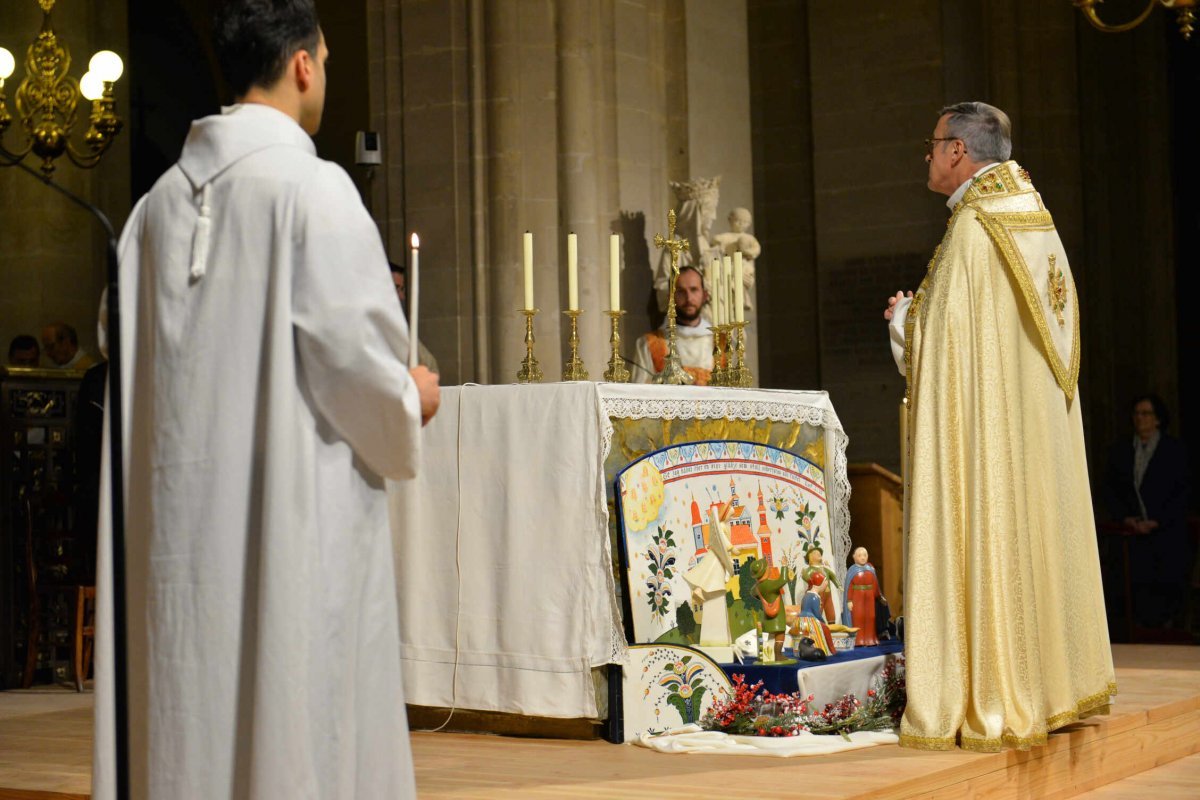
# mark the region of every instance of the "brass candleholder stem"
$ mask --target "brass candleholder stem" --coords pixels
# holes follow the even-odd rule
[[[610,317],[611,329],[610,339],[611,351],[611,357],[607,369],[604,373],[605,380],[610,382],[625,383],[630,381],[630,373],[625,366],[619,350],[620,340],[619,328],[620,324],[620,319],[626,312],[622,310],[610,310],[605,312]]]
[[[567,310],[562,313],[570,318],[571,327],[569,340],[570,350],[570,357],[563,367],[562,381],[588,381],[588,373],[579,355],[578,317],[582,314],[582,310]]]
[[[745,329],[748,323],[744,322],[732,323],[737,330],[735,361],[736,365],[734,379],[730,384],[742,388],[748,388],[752,387],[753,377],[750,370],[745,361]]]
[[[534,319],[539,309],[524,309],[520,312],[526,317],[526,325],[525,342],[527,353],[517,374],[518,383],[534,383],[542,381],[543,376],[534,352],[535,339],[533,325]]]
[[[709,382],[710,386],[725,386],[727,378],[724,362],[724,346],[723,339],[727,327],[723,325],[713,325],[712,329],[713,337],[713,351],[712,355],[713,367]]]

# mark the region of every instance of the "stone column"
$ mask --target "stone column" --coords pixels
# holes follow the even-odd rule
[[[578,238],[580,308],[585,311],[580,323],[581,355],[592,380],[601,378],[608,351],[607,320],[602,311],[609,307],[607,287],[608,265],[607,227],[601,215],[603,178],[601,174],[601,120],[608,112],[598,104],[603,96],[601,51],[608,42],[602,42],[599,23],[603,4],[597,0],[575,0],[559,5],[557,22],[558,178],[559,216],[562,222],[559,245],[560,263],[566,263],[565,234],[573,231]],[[564,353],[569,325],[563,322]]]
[[[754,192],[751,141],[750,77],[747,8],[745,0],[690,0],[686,5],[687,109],[690,177],[722,177],[714,234],[728,231],[728,212],[739,206],[754,212]],[[755,310],[746,314],[748,324],[746,358],[757,383],[759,378],[757,304],[750,293]],[[771,253],[764,251],[755,268],[768,268],[772,262]],[[786,264],[782,259],[773,263]]]

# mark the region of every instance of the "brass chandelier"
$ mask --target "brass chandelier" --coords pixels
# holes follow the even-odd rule
[[[10,50],[0,47],[0,165],[13,166],[30,154],[41,159],[40,169],[47,179],[54,173],[56,159],[65,154],[77,167],[88,168],[96,166],[123,125],[116,114],[112,88],[123,72],[123,62],[116,53],[103,49],[90,58],[88,71],[79,81],[68,75],[72,57],[66,45],[55,33],[51,24],[51,12],[57,0],[36,0],[43,12],[42,28],[27,50],[25,61],[25,77],[17,87],[14,98],[17,117],[25,140],[10,148],[4,139],[13,119],[7,108],[4,83],[14,72],[15,60]],[[77,108],[81,97],[92,102],[89,126],[78,145],[70,138],[78,117]]]
[[[1196,12],[1197,0],[1149,0],[1148,4],[1139,16],[1127,23],[1112,25],[1102,22],[1095,7],[1103,0],[1073,0],[1074,6],[1079,9],[1093,26],[1102,31],[1112,33],[1119,33],[1134,29],[1147,19],[1157,6],[1177,11],[1177,23],[1181,34],[1185,40],[1190,40],[1197,23],[1197,16]]]

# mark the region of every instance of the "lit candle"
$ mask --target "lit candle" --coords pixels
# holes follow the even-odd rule
[[[619,255],[620,235],[611,233],[609,258],[610,274],[610,305],[612,311],[620,311],[620,278]]]
[[[722,301],[721,286],[721,267],[719,259],[714,258],[711,263],[709,274],[711,276],[709,288],[712,301],[713,320],[714,324],[719,326],[724,324],[724,305]]]
[[[578,275],[577,252],[577,236],[573,232],[568,234],[567,243],[568,277],[568,306],[570,310],[574,311],[579,309],[578,296]]]
[[[733,264],[734,269],[733,280],[735,315],[736,322],[740,323],[744,322],[743,285],[743,268],[742,253],[739,249],[734,255]]]
[[[531,311],[534,309],[533,300],[533,274],[532,270],[533,246],[532,232],[526,231],[523,236],[523,269],[524,291],[524,308]]]
[[[411,370],[418,365],[418,324],[419,280],[419,236],[414,232],[411,238],[411,264],[408,287],[409,311],[409,343],[408,366]]]

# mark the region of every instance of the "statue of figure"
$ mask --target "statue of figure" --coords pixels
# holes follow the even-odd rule
[[[690,242],[688,249],[680,254],[680,267],[696,266],[703,276],[706,266],[720,253],[711,241],[711,227],[716,218],[716,212],[721,176],[712,179],[697,178],[687,182],[671,182],[670,185],[676,196],[679,207],[677,214],[678,235]],[[669,254],[664,251],[654,272],[654,287],[660,311],[666,311],[671,274]]]
[[[829,656],[834,650],[832,635],[825,618],[822,606],[823,595],[828,595],[829,584],[822,572],[813,572],[807,583],[807,588],[801,603],[800,615],[796,623],[796,630],[792,633],[796,638],[807,637],[812,639],[815,646]]]
[[[869,554],[865,547],[859,547],[854,550],[853,556],[854,562],[846,572],[846,590],[844,594],[842,618],[843,624],[857,627],[856,645],[878,645],[876,622],[876,599],[885,600],[881,593],[875,568],[868,562]]]
[[[834,571],[823,562],[823,551],[818,545],[807,549],[806,556],[807,566],[801,571],[801,578],[807,583],[811,584],[813,574],[821,574],[834,587],[841,589]],[[823,618],[827,620],[838,620],[829,586],[825,587],[822,598]]]
[[[755,260],[761,253],[761,246],[756,237],[749,232],[752,222],[752,215],[748,209],[739,207],[733,209],[728,216],[730,231],[716,235],[713,239],[713,244],[723,254],[731,255],[740,250],[743,255],[743,297],[746,310],[753,310],[753,291],[755,284]]]
[[[701,606],[701,624],[699,648],[719,662],[731,662],[733,658],[726,600],[726,585],[734,570],[729,536],[715,508],[710,510],[710,531],[707,551],[698,563],[683,575],[684,580],[692,589],[693,600]]]
[[[761,619],[762,631],[772,635],[774,643],[774,661],[778,664],[786,664],[795,662],[783,658],[783,652],[786,617],[783,604],[782,589],[791,578],[790,568],[784,567],[782,573],[776,568],[768,569],[766,560],[762,558],[754,558],[748,564],[752,575],[756,581],[755,592],[761,601],[763,610]]]

